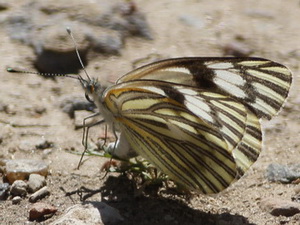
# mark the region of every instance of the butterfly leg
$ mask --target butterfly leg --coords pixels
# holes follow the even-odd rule
[[[82,154],[77,168],[79,169],[81,162],[85,153],[86,153],[87,149],[89,129],[94,126],[104,123],[104,120],[101,120],[97,122],[92,124],[86,125],[86,120],[94,117],[99,116],[99,113],[95,113],[91,115],[85,118],[84,117],[83,124],[83,128],[82,145],[84,146],[84,150]]]

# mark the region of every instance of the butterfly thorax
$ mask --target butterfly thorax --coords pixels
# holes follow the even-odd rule
[[[104,100],[104,93],[106,89],[106,87],[101,85],[98,80],[99,79],[93,78],[90,80],[82,80],[81,83],[88,97],[90,97],[91,101],[96,105],[99,110],[99,112],[103,117],[108,124],[111,124],[113,119],[111,114],[105,106],[104,103],[103,98]]]

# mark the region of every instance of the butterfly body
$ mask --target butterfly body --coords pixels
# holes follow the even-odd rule
[[[113,86],[106,89],[102,88],[96,80],[92,80],[83,85],[86,91],[92,98],[104,118],[111,126],[120,132],[120,137],[116,144],[110,145],[110,152],[120,158],[125,158],[133,152],[142,156],[175,181],[190,189],[206,193],[216,193],[226,188],[246,171],[257,159],[261,150],[262,135],[259,121],[262,117],[269,119],[278,112],[287,97],[292,78],[289,70],[280,64],[262,58],[179,58],[160,61],[137,69],[121,77]]]

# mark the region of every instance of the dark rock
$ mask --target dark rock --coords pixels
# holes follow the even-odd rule
[[[51,142],[47,140],[42,140],[41,142],[35,145],[36,149],[41,149],[41,150],[49,148],[52,148],[54,146],[53,142]]]
[[[42,220],[46,218],[48,218],[57,212],[57,208],[54,207],[54,206],[44,203],[37,203],[33,204],[29,211],[29,219],[30,221],[37,220]]]
[[[10,187],[9,183],[0,183],[0,200],[5,200],[7,198]]]
[[[265,175],[269,181],[276,182],[287,183],[291,183],[299,178],[300,178],[300,164],[288,165],[282,165],[277,163],[273,163],[268,166],[268,167]]]
[[[265,198],[267,199],[263,199],[260,203],[261,208],[269,213],[274,216],[284,216],[289,217],[294,215],[300,213],[300,203],[293,202],[282,199],[272,198]]]

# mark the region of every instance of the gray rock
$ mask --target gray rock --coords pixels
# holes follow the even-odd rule
[[[273,163],[269,165],[266,171],[265,175],[269,181],[276,182],[286,183],[290,183],[299,178],[300,178],[300,164],[288,165],[282,165],[277,163]]]
[[[294,215],[300,213],[300,203],[298,203],[282,199],[274,198],[265,198],[267,199],[263,199],[260,203],[260,207],[265,211],[269,212],[271,215],[276,216],[284,216],[289,217]]]
[[[86,37],[95,52],[97,52],[105,54],[113,54],[117,55],[120,54],[120,50],[123,48],[124,44],[124,39],[117,31],[113,31],[103,28],[99,28],[95,30],[91,30],[91,31],[86,33]],[[96,35],[98,32],[98,36]]]
[[[0,200],[5,200],[7,198],[10,186],[9,183],[0,183]]]
[[[39,174],[45,177],[48,173],[48,166],[45,162],[40,160],[24,159],[18,159],[16,160],[9,160],[6,162],[5,169],[6,176],[9,182],[9,183],[13,183],[16,180],[23,180],[28,179],[29,175],[35,173],[35,174]]]
[[[81,205],[75,205],[67,209],[65,214],[59,219],[50,224],[53,225],[58,225],[62,224],[67,225],[80,225],[84,224],[86,225],[90,225],[99,224],[97,225],[106,224],[119,224],[124,220],[123,218],[116,209],[102,202],[94,202],[89,204]]]
[[[29,201],[32,202],[36,202],[36,201],[41,199],[50,194],[49,190],[48,190],[47,186],[44,187],[34,193],[29,197]]]
[[[61,99],[60,100],[60,108],[61,108],[63,112],[67,113],[70,117],[70,118],[74,118],[75,116],[75,111],[81,110],[85,110],[93,112],[95,112],[96,106],[92,103],[87,101],[87,99],[83,98],[81,94],[81,96],[77,96],[71,95],[70,96],[64,97]]]
[[[27,194],[27,190],[28,186],[27,183],[22,180],[15,180],[10,189],[10,193],[14,196],[26,196]]]
[[[29,179],[27,185],[28,183],[28,191],[32,193],[35,192],[40,189],[47,184],[46,183],[45,177],[38,174],[30,174]]]

